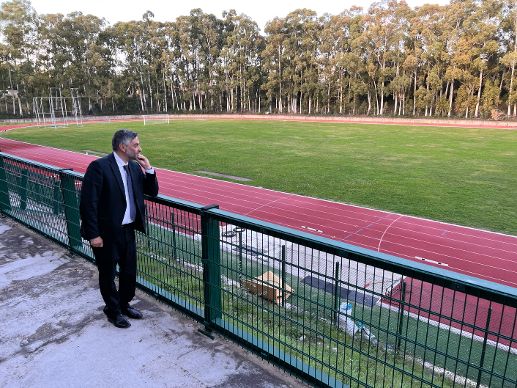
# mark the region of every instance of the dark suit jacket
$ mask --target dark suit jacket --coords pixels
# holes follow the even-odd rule
[[[116,241],[122,232],[121,227],[126,207],[126,202],[121,174],[113,153],[92,162],[88,167],[83,180],[81,192],[80,211],[82,221],[81,228],[81,236],[88,240],[101,236],[105,241]],[[145,232],[145,220],[144,193],[155,197],[158,193],[158,185],[156,174],[145,174],[135,161],[129,161],[130,172],[133,184],[133,191],[137,207],[135,222],[135,229]]]

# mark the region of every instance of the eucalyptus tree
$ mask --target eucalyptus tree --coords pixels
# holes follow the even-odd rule
[[[13,114],[16,114],[16,101],[18,104],[18,113],[23,116],[23,110],[19,93],[24,92],[30,92],[31,86],[30,81],[31,75],[35,70],[33,66],[36,44],[38,17],[29,0],[13,0],[2,3],[0,7],[0,54],[2,61],[2,65],[0,71],[3,71],[3,89],[9,89],[12,96],[12,108]]]
[[[362,35],[365,29],[364,18],[361,7],[353,7],[341,14],[346,17],[346,21],[348,25],[347,32],[347,40],[346,47],[348,51],[345,50],[343,55],[340,55],[339,62],[342,67],[346,68],[348,75],[348,82],[347,99],[352,105],[350,113],[355,115],[364,97],[367,93],[368,87],[368,79],[366,69],[363,64],[360,50],[354,50],[354,43],[358,37]]]
[[[399,2],[395,0],[385,0],[371,5],[365,18],[365,23],[367,27],[363,39],[367,61],[366,65],[371,84],[376,106],[376,114],[383,115],[385,111],[385,97],[390,93],[389,84],[395,78],[404,60],[405,53],[406,49],[405,44],[410,15],[410,10],[405,2]]]
[[[147,97],[148,108],[147,111],[152,112],[161,111],[165,104],[164,99],[167,93],[163,89],[162,78],[162,69],[161,54],[165,47],[165,43],[161,33],[162,27],[162,23],[154,21],[154,13],[148,10],[142,16],[142,20],[138,22],[141,33],[138,46],[141,66],[140,71],[141,82],[144,87],[143,98]]]
[[[450,28],[445,15],[446,6],[426,4],[416,9],[411,24],[411,32],[413,51],[407,59],[408,70],[413,70],[413,91],[414,95],[413,114],[424,111],[425,116],[438,115],[447,113],[447,104],[446,91],[444,87],[444,77],[448,58],[447,51],[447,32]]]
[[[265,28],[266,36],[266,43],[262,53],[263,61],[263,67],[266,77],[263,87],[270,104],[270,110],[274,109],[279,113],[283,113],[285,96],[284,67],[287,66],[287,57],[286,52],[287,48],[287,38],[288,32],[285,20],[277,17],[267,23]]]
[[[319,63],[320,69],[319,84],[326,98],[326,113],[331,112],[331,102],[334,97],[338,102],[338,112],[342,114],[346,106],[349,101],[345,99],[348,73],[348,62],[345,58],[350,51],[348,39],[349,39],[349,24],[346,15],[341,14],[335,16],[327,15],[322,18],[322,25],[320,51],[320,59]],[[316,97],[316,112],[319,113],[320,92]]]
[[[504,83],[506,83],[507,95],[507,115],[517,116],[517,82],[516,77],[517,55],[517,5],[514,0],[504,0],[502,6],[502,49],[503,55],[500,59],[501,64],[505,66],[508,71],[505,81],[504,71],[500,83],[502,89]]]
[[[449,104],[447,114],[449,118],[453,112],[460,113],[465,111],[468,116],[468,112],[473,103],[474,99],[472,97],[475,86],[475,76],[470,72],[471,60],[471,56],[469,52],[468,22],[469,16],[476,12],[477,5],[475,0],[452,0],[450,5],[447,9],[445,14],[446,22],[450,26],[447,32],[446,42],[447,64],[445,75],[447,83]],[[458,91],[454,90],[458,85]]]
[[[288,35],[285,40],[286,53],[289,60],[286,63],[284,70],[285,80],[288,86],[287,93],[289,113],[302,113],[302,111],[312,113],[312,107],[315,95],[318,89],[318,60],[320,56],[319,48],[320,44],[321,23],[317,16],[316,12],[308,9],[299,9],[287,14],[285,21]]]
[[[117,61],[117,67],[119,76],[124,78],[125,82],[124,88],[128,97],[134,101],[138,101],[139,109],[143,112],[152,112],[165,106],[163,100],[165,92],[163,88],[163,63],[161,54],[166,45],[162,24],[153,20],[154,14],[150,11],[146,11],[140,21],[120,22],[111,27],[108,32],[114,42],[115,51],[114,56]]]
[[[39,44],[40,50],[37,61],[38,65],[46,70],[48,77],[48,87],[58,87],[63,89],[78,88],[82,94],[88,96],[90,110],[94,101],[102,112],[105,99],[104,93],[111,75],[113,66],[111,52],[105,33],[106,21],[92,15],[84,15],[78,11],[67,15],[57,14],[41,15],[39,30]],[[48,91],[42,91],[42,95],[47,95]]]
[[[178,80],[184,96],[184,107],[188,106],[188,110],[204,110],[207,100],[212,107],[214,103],[213,97],[214,91],[212,81],[217,78],[216,68],[222,44],[221,37],[222,22],[211,14],[206,14],[200,9],[193,9],[188,16],[181,16],[176,19],[177,36],[176,43],[176,50],[179,61],[177,69],[178,75]]]
[[[360,49],[354,45],[354,40],[364,32],[362,8],[358,7],[353,7],[335,16],[327,15],[322,19],[322,25],[320,49],[320,70],[319,82],[324,105],[324,113],[346,113],[346,109],[350,105],[350,113],[355,114],[358,100],[362,98],[365,93],[364,73]],[[315,111],[320,112],[318,98]]]
[[[304,111],[312,111],[313,100],[318,90],[319,67],[318,62],[320,55],[318,48],[320,41],[321,24],[314,11],[306,9],[299,9],[290,13],[283,19],[275,18],[266,25],[266,43],[263,54],[264,60],[263,64],[267,77],[264,88],[269,99],[276,102],[276,110],[282,114],[285,108],[288,113],[300,113]]]
[[[223,13],[223,30],[222,34],[223,42],[218,65],[219,82],[223,93],[221,97],[226,107],[226,111],[252,111],[252,101],[256,111],[260,111],[261,99],[260,82],[262,78],[260,53],[263,48],[264,40],[259,31],[258,24],[244,14],[239,15],[233,10]]]
[[[463,70],[462,84],[458,90],[457,107],[457,112],[464,112],[464,115],[467,119],[473,112],[474,117],[478,117],[484,78],[489,62],[498,52],[497,32],[499,23],[497,17],[500,13],[500,3],[496,0],[486,0],[478,5],[473,2],[462,2],[462,5],[467,8],[461,28],[462,32],[459,36],[456,45],[456,52],[454,58],[454,63]]]

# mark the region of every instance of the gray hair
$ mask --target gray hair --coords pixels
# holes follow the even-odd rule
[[[119,147],[120,144],[123,144],[128,145],[132,140],[138,136],[138,133],[135,132],[127,129],[120,129],[115,132],[112,139],[112,147],[113,151],[117,151]]]

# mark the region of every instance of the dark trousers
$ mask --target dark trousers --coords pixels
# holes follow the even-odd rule
[[[129,225],[122,228],[122,235],[114,241],[105,241],[103,247],[93,249],[99,274],[99,285],[101,294],[107,308],[107,314],[112,316],[120,313],[123,308],[127,307],[129,303],[135,295],[136,279],[136,249],[135,234],[133,226]],[[118,292],[115,284],[116,268],[117,263],[119,266],[119,287]]]

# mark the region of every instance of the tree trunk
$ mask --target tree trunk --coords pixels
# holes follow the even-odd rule
[[[348,81],[348,92],[347,90],[348,96],[348,100],[350,103],[351,101],[353,105],[352,108],[352,114],[356,115],[355,114],[356,96],[355,92],[353,98],[351,98],[351,80],[349,76]],[[346,111],[345,109],[345,113],[346,115]]]
[[[413,93],[414,91],[413,98],[413,116],[417,115],[416,114],[416,101],[417,83],[417,70],[415,70],[414,73],[414,88]]]
[[[382,116],[384,112],[384,79],[381,83],[380,94],[380,107],[379,114]]]
[[[378,90],[377,85],[378,84],[374,83],[375,94],[376,112],[376,113],[374,114],[379,115],[380,109],[378,108],[380,108],[378,96]]]
[[[165,72],[162,72],[163,83],[164,101],[164,108],[166,113],[168,113],[168,109],[167,92],[167,88],[166,81]]]
[[[474,117],[477,118],[479,117],[479,111],[481,95],[482,84],[483,76],[483,70],[480,71],[479,86],[477,95],[477,99]]]
[[[513,93],[513,85],[515,69],[515,60],[512,64],[510,80],[510,84],[508,100],[508,104],[507,115],[510,116],[511,114],[511,109]]]
[[[279,79],[279,112],[280,114],[283,113],[282,104],[282,77],[281,58],[281,48],[279,44],[278,49],[278,59]]]
[[[451,117],[453,101],[454,87],[454,80],[451,80],[451,85],[450,89],[449,102],[448,117]]]
[[[140,91],[139,95],[141,106],[141,110],[143,114],[145,111],[144,102],[143,93],[144,92]]]
[[[175,104],[177,109],[177,105],[174,90],[173,85],[173,81],[171,77],[170,89],[171,95],[171,102],[172,108],[173,110],[175,106]]]
[[[429,82],[426,82],[426,100],[425,113],[425,117],[430,116],[429,109],[429,105],[427,101],[427,97],[429,93]]]
[[[344,98],[343,95],[344,93],[343,88],[343,84],[342,75],[340,75],[340,100],[339,113],[342,114],[344,109],[343,102]]]
[[[331,84],[329,81],[327,91],[327,112],[325,113],[329,114],[330,112],[330,100],[331,88]]]
[[[22,116],[23,116],[23,112],[22,103],[20,97],[17,97],[18,104],[19,110],[19,115]]]

